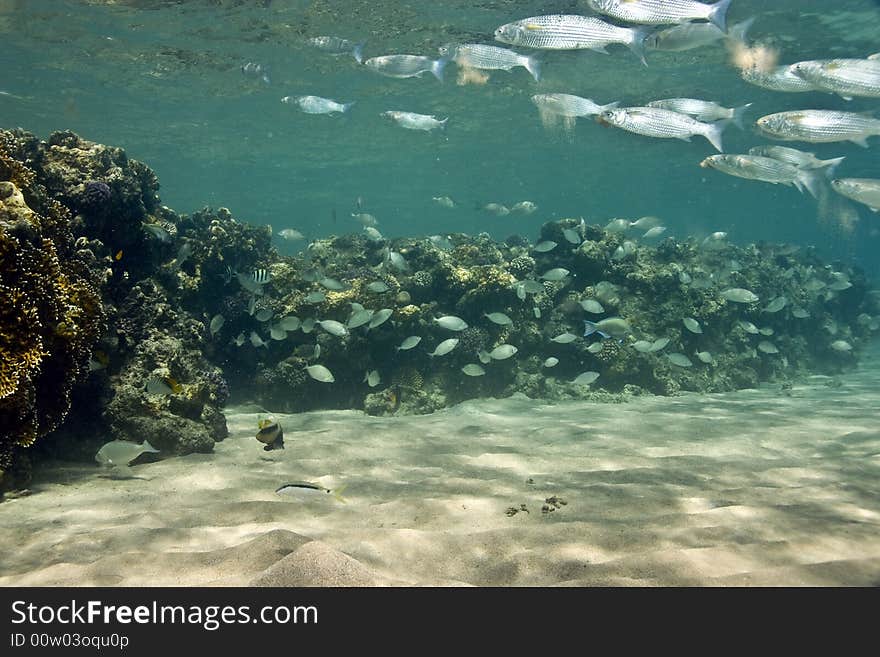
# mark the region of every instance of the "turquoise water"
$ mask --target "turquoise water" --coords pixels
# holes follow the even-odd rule
[[[485,231],[498,239],[517,232],[534,239],[541,222],[573,215],[601,225],[614,216],[659,215],[676,238],[726,231],[737,244],[766,240],[817,246],[822,256],[857,264],[875,276],[880,270],[880,218],[862,207],[858,223],[817,219],[816,201],[792,188],[733,178],[697,165],[714,151],[706,141],[653,140],[580,119],[572,132],[546,129],[529,97],[535,93],[565,92],[628,106],[675,95],[706,98],[731,107],[754,102],[749,118],[796,108],[877,109],[877,99],[844,100],[825,93],[780,94],[742,82],[721,44],[681,53],[650,52],[646,68],[624,47],[611,45],[609,56],[587,51],[545,53],[542,80],[537,84],[523,68],[494,72],[485,84],[458,85],[453,64],[443,85],[429,75],[414,80],[379,77],[349,57],[333,57],[305,45],[307,37],[330,34],[367,42],[365,56],[407,52],[436,56],[438,47],[453,40],[492,43],[492,31],[503,23],[540,13],[586,12],[586,2],[374,2],[358,0],[189,1],[67,2],[56,0],[0,0],[0,125],[23,127],[44,137],[54,130],[71,129],[90,140],[119,146],[157,171],[163,202],[183,213],[208,205],[228,207],[237,218],[257,224],[297,228],[310,239],[361,228],[349,217],[359,196],[385,236]],[[824,57],[863,57],[880,49],[880,4],[874,1],[734,0],[728,17],[732,24],[755,16],[751,37],[779,49],[781,63]],[[840,177],[878,177],[878,137],[868,150],[849,143],[808,145],[822,158],[846,155]],[[281,96],[313,94],[357,103],[348,115],[328,117],[304,114],[280,102]],[[451,117],[444,133],[405,131],[378,115],[389,108]],[[510,204],[529,199],[540,207],[534,215],[497,217],[475,209],[491,201]],[[738,153],[768,141],[747,125],[745,132],[731,126],[725,133],[725,151]],[[242,75],[241,66],[250,61],[269,67],[270,84]],[[447,194],[458,202],[456,209],[439,207],[430,199]]]

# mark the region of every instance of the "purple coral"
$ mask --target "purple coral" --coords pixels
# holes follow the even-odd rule
[[[83,195],[83,206],[92,209],[96,209],[106,204],[111,199],[111,189],[105,182],[99,181],[91,181],[86,183]]]

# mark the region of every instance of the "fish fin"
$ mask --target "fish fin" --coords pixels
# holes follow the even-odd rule
[[[853,97],[840,94],[840,96],[843,100],[848,101],[852,101],[853,99]]]
[[[598,331],[597,327],[595,323],[588,320],[584,320],[584,332],[583,336],[586,337]]]
[[[619,101],[615,101],[613,102],[605,105],[599,106],[600,112],[604,112],[613,109],[617,108],[619,105]]]
[[[803,169],[799,171],[798,176],[793,183],[802,191],[801,184],[814,198],[818,199],[823,194],[827,194],[827,190],[823,188],[828,186],[820,169]]]
[[[366,44],[365,40],[355,45],[351,53],[354,58],[359,64],[363,64],[363,49]]]
[[[344,103],[342,106],[342,113],[346,113],[356,102],[357,101],[352,101],[348,103]]]
[[[722,134],[727,125],[731,122],[727,119],[710,124],[704,135],[707,140],[720,152],[723,152],[722,138]]]
[[[444,70],[447,64],[450,60],[448,57],[444,56],[439,59],[433,63],[431,70],[432,74],[441,82],[445,81],[444,80]]]
[[[720,0],[712,5],[708,17],[707,15],[708,20],[724,32],[727,32],[726,19],[727,12],[732,0]]]
[[[747,34],[755,20],[755,17],[751,17],[730,27],[727,34],[727,38],[736,44],[746,44]]]
[[[842,156],[837,158],[821,161],[821,166],[817,169],[824,171],[826,177],[830,179],[834,174],[838,166],[842,163],[846,156]]]
[[[150,444],[148,440],[145,439],[143,442],[144,451],[150,453],[158,453],[161,451],[157,449],[156,449]]]
[[[541,59],[536,55],[527,56],[524,66],[528,72],[532,75],[535,81],[539,81],[541,74]]]
[[[646,42],[649,37],[655,31],[651,28],[642,27],[642,28],[633,28],[633,40],[627,45],[631,50],[639,59],[643,65],[647,66],[645,51]]]
[[[594,47],[590,47],[587,49],[604,54],[610,54],[605,46],[596,46]]]
[[[445,131],[449,116],[444,119],[439,121],[440,126],[439,124],[440,129]]]
[[[347,484],[333,490],[332,493],[335,499],[341,503],[346,504],[347,500],[341,495],[347,487]]]
[[[864,148],[868,148],[867,136],[861,136],[859,137],[855,137],[849,140],[850,141]]]
[[[751,107],[754,103],[748,103],[744,105],[733,109],[732,121],[740,130],[744,130],[743,118],[747,109]]]

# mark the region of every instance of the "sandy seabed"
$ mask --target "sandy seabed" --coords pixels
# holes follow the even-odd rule
[[[284,425],[287,449],[265,453],[256,439],[257,408],[228,408],[230,435],[211,455],[195,455],[132,466],[130,479],[112,479],[96,465],[57,463],[42,468],[30,495],[0,503],[0,585],[100,585],[109,586],[194,585],[499,585],[503,586],[808,585],[880,585],[880,350],[874,350],[856,373],[837,378],[813,377],[785,393],[777,386],[726,394],[636,398],[627,404],[547,403],[519,397],[471,401],[429,416],[377,418],[350,411],[273,416]],[[284,482],[309,480],[331,488],[344,486],[345,504],[328,495],[302,500],[281,497],[273,491]]]

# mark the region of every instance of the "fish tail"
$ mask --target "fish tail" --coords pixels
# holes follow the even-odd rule
[[[527,70],[533,77],[536,81],[540,81],[541,71],[541,59],[536,55],[532,55],[526,58],[524,65]]]
[[[744,105],[733,109],[732,121],[740,130],[744,130],[743,118],[744,118],[746,110],[748,110],[754,103],[748,103]]]
[[[444,82],[444,70],[447,64],[450,60],[448,57],[444,56],[434,62],[432,66],[431,72],[440,82]]]
[[[345,113],[349,110],[350,110],[352,106],[356,103],[356,101],[352,101],[348,103],[344,103],[342,106],[342,112]]]
[[[439,127],[440,129],[445,131],[447,126],[448,118],[450,117],[446,117],[445,119],[439,121]]]
[[[727,34],[727,38],[731,43],[733,45],[746,44],[748,32],[755,21],[755,17],[751,17],[730,27]]]
[[[801,187],[805,188],[813,197],[817,199],[825,193],[825,187],[827,187],[827,183],[821,169],[800,169],[794,183],[802,191]]]
[[[724,32],[727,32],[726,17],[727,12],[732,0],[720,0],[712,5],[708,16],[708,20]]]
[[[640,28],[633,28],[632,33],[633,39],[628,45],[628,46],[644,65],[647,66],[646,55],[645,57],[646,43],[647,39],[655,31],[649,27],[642,27]]]
[[[339,502],[345,504],[348,502],[342,495],[347,486],[348,485],[344,485],[340,487],[333,490],[332,493],[335,499]]]
[[[821,161],[821,165],[817,169],[823,170],[827,178],[831,178],[834,174],[838,166],[842,163],[846,156]]]
[[[598,331],[597,325],[593,322],[588,320],[584,320],[584,332],[583,336],[586,337],[595,333]]]
[[[363,49],[366,44],[365,40],[355,45],[351,53],[354,58],[359,64],[363,64]]]
[[[723,152],[722,135],[723,131],[730,122],[731,121],[725,119],[725,120],[720,121],[710,124],[703,136],[720,152]]]

